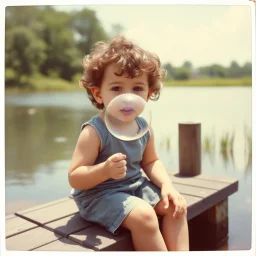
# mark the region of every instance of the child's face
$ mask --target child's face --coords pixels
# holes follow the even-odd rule
[[[114,74],[116,73],[119,74],[120,70],[115,64],[111,64],[106,67],[102,81],[101,89],[94,87],[91,89],[94,97],[97,102],[101,104],[103,103],[105,108],[106,108],[112,99],[119,95],[126,93],[130,93],[138,95],[146,101],[148,101],[150,94],[148,83],[148,76],[146,73],[142,73],[142,75],[138,77],[132,78],[127,78],[127,74],[124,73],[121,77]]]

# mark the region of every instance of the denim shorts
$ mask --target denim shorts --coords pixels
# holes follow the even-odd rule
[[[125,218],[135,207],[141,205],[141,199],[148,203],[153,207],[161,200],[161,193],[159,188],[146,178],[142,176],[139,180],[133,181],[132,180],[115,188],[108,189],[94,193],[86,194],[72,195],[79,209],[81,217],[88,221],[94,222],[104,227],[113,234],[118,234],[118,229]]]

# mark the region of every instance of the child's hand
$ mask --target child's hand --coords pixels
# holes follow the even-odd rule
[[[125,159],[126,159],[126,155],[125,155],[121,153],[116,153],[109,157],[105,162],[105,170],[108,177],[114,179],[120,179],[126,176],[126,169],[127,171],[126,163],[127,163]]]
[[[187,204],[184,198],[172,185],[168,184],[164,184],[161,189],[162,201],[163,199],[164,204],[164,208],[168,208],[170,203],[169,201],[170,199],[173,203],[175,207],[175,210],[173,216],[174,218],[178,217],[187,212]]]

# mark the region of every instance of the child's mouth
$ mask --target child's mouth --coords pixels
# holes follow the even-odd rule
[[[120,110],[124,115],[131,115],[134,111],[134,109],[130,107],[126,107]]]

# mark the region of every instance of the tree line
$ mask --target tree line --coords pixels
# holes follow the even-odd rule
[[[96,15],[95,11],[85,8],[78,11],[68,12],[59,11],[50,6],[15,6],[6,8],[5,39],[5,82],[6,86],[24,86],[29,82],[29,78],[37,74],[43,75],[48,77],[61,78],[72,82],[75,76],[82,73],[82,67],[81,63],[83,56],[89,53],[94,43],[101,40],[105,41],[114,35],[122,32],[123,28],[121,24],[112,24],[112,31],[107,33]],[[251,63],[247,63],[241,67],[234,61],[231,63],[230,67],[226,68],[216,64],[208,67],[202,67],[198,70],[195,70],[190,62],[186,61],[181,67],[174,67],[169,63],[162,65],[168,72],[167,79],[174,79],[181,80],[188,79],[197,75],[213,77],[238,77],[251,75]]]
[[[233,60],[228,67],[225,67],[219,64],[214,64],[197,68],[194,68],[192,63],[188,61],[185,61],[181,67],[175,67],[169,63],[165,63],[163,66],[167,71],[167,80],[186,80],[196,78],[235,78],[248,77],[252,75],[252,64],[249,62],[245,62],[243,66],[242,64],[241,67],[237,62]]]

